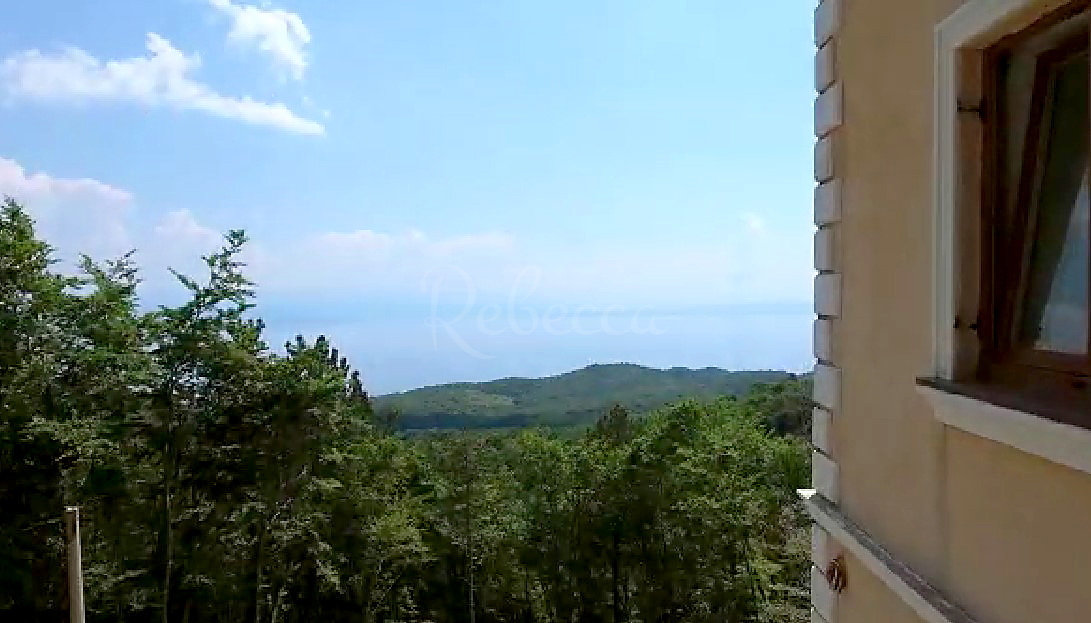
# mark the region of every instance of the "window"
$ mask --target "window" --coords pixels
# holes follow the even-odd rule
[[[985,126],[985,157],[982,195],[983,273],[978,334],[981,340],[978,379],[1067,409],[1075,423],[1091,427],[1091,302],[1088,289],[1091,282],[1091,194],[1089,188],[1091,133],[1089,42],[1091,38],[1088,15],[1069,10],[1004,39],[986,51],[984,69],[985,98],[981,111]]]

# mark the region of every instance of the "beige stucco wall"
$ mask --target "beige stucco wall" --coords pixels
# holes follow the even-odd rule
[[[906,2],[895,0],[843,0],[839,47],[839,68],[844,90],[844,122],[838,133],[836,161],[841,172],[843,195],[841,234],[843,264],[841,329],[842,407],[834,427],[843,501],[847,513],[919,571],[933,577],[942,571],[940,522],[936,512],[940,498],[938,469],[942,435],[915,391],[914,378],[927,370],[931,360],[931,224],[933,27],[950,8],[935,7],[933,2]]]
[[[852,583],[852,590],[843,593],[838,597],[837,623],[922,623],[921,619],[903,602],[874,576],[869,573],[855,558],[846,555],[846,573]]]
[[[914,378],[929,372],[931,364],[932,263],[933,33],[935,25],[960,5],[959,0],[841,0],[841,23],[837,38],[837,73],[843,89],[843,122],[835,135],[834,160],[843,191],[842,215],[837,234],[842,277],[842,308],[837,330],[836,365],[842,370],[840,409],[830,425],[838,472],[843,512],[982,623],[1068,623],[1091,620],[1091,477],[995,443],[940,425],[915,389]],[[839,597],[839,621],[910,621],[913,615],[893,604],[898,599],[858,565],[852,564],[849,588]]]
[[[950,548],[948,558],[951,595],[956,596],[982,623],[1028,621],[1046,623],[1091,621],[1091,476],[951,428],[946,437],[948,515]]]

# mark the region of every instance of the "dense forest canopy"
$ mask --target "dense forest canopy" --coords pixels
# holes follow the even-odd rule
[[[477,383],[451,383],[373,398],[376,411],[397,413],[398,426],[405,430],[438,429],[491,429],[535,426],[587,428],[614,405],[622,405],[633,414],[643,414],[685,399],[710,400],[727,395],[744,396],[756,383],[772,383],[795,379],[794,375],[781,371],[728,371],[716,368],[692,369],[677,367],[665,371],[632,364],[597,364],[559,375],[542,378],[509,378]]]
[[[123,622],[435,621],[439,622],[806,621],[807,524],[792,496],[809,478],[807,445],[796,436],[809,426],[806,380],[757,385],[746,396],[681,402],[636,419],[620,406],[604,412],[587,434],[567,440],[541,428],[501,434],[398,436],[375,414],[357,374],[325,338],[297,339],[275,352],[262,341],[263,324],[253,313],[253,288],[237,258],[246,236],[231,231],[222,250],[206,258],[206,277],[177,276],[190,293],[187,302],[143,312],[137,303],[138,272],[130,256],[99,264],[86,258],[78,277],[55,271],[50,247],[36,237],[32,221],[18,204],[8,199],[0,210],[0,555],[0,621],[58,621],[67,606],[62,511],[65,505],[81,506],[88,621]]]

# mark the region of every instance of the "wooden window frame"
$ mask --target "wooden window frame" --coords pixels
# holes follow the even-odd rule
[[[1050,86],[1057,66],[1082,55],[1091,55],[1091,23],[1040,53],[1035,62],[1032,91],[1016,189],[1008,188],[1007,163],[1008,144],[1003,76],[1005,58],[1021,43],[1065,21],[1089,11],[1086,1],[1062,8],[1018,32],[1003,38],[984,51],[982,81],[984,97],[980,113],[984,124],[980,226],[981,268],[979,316],[976,328],[980,344],[977,381],[1005,390],[1022,392],[1031,400],[1044,404],[1037,412],[1069,412],[1069,417],[1050,417],[1091,429],[1091,330],[1086,356],[1038,350],[1018,346],[1018,323],[1028,278],[1034,242],[1032,232],[1036,224],[1034,205],[1048,148]],[[1089,305],[1088,324],[1091,329],[1091,309]],[[1010,194],[1015,192],[1015,202],[1009,202]],[[1091,260],[1087,271],[1091,282]]]

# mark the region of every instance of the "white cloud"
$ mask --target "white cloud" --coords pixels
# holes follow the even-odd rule
[[[302,134],[322,134],[325,128],[317,122],[299,117],[282,103],[269,103],[256,101],[249,97],[229,97],[216,92],[209,86],[193,79],[191,73],[201,65],[198,55],[188,56],[172,46],[170,42],[155,33],[148,33],[146,41],[148,56],[108,61],[103,61],[78,48],[70,47],[57,54],[49,55],[35,49],[14,54],[0,62],[0,92],[5,92],[10,98],[59,103],[98,102],[125,102],[203,112],[215,116]]]
[[[208,227],[199,224],[189,210],[180,210],[167,213],[154,228],[155,234],[173,241],[183,242],[205,246],[214,246],[222,240],[220,233]]]
[[[759,215],[752,213],[744,213],[742,216],[745,222],[746,227],[749,232],[753,234],[760,234],[765,233],[766,229],[765,221]]]
[[[415,295],[424,276],[437,267],[457,266],[491,285],[496,283],[516,253],[514,239],[501,232],[487,232],[449,236],[435,236],[413,229],[398,234],[362,229],[348,232],[319,232],[303,235],[293,241],[273,247],[256,240],[252,264],[255,279],[265,288],[290,296],[303,296],[310,293],[361,296],[378,293]]]
[[[198,279],[206,277],[208,268],[201,258],[221,248],[224,242],[222,233],[211,227],[201,224],[190,210],[178,210],[164,214],[152,228],[150,232],[142,232],[138,245],[137,259],[147,284],[144,290],[150,301],[161,303],[160,298],[180,294],[175,279],[167,273],[168,268]]]
[[[683,246],[665,241],[661,246],[602,244],[531,247],[506,233],[484,232],[452,236],[434,236],[413,229],[399,234],[370,230],[303,234],[294,241],[272,247],[257,245],[266,261],[252,273],[264,291],[282,299],[301,299],[313,294],[363,301],[378,294],[414,298],[443,278],[445,289],[457,301],[469,290],[482,300],[507,299],[516,288],[520,299],[533,281],[533,299],[596,304],[684,304],[804,301],[810,297],[812,278],[808,231],[805,226],[794,232],[765,229],[760,237],[742,228],[715,244]]]
[[[441,278],[444,301],[461,305],[471,290],[479,303],[511,298],[597,305],[674,305],[808,300],[813,277],[807,223],[796,228],[787,229],[763,227],[761,237],[745,226],[729,232],[716,244],[692,245],[666,240],[657,245],[575,244],[534,248],[506,233],[485,231],[458,235],[438,235],[413,229],[393,233],[368,229],[334,232],[283,232],[291,237],[278,241],[258,238],[248,245],[241,259],[248,264],[247,274],[259,284],[259,300],[304,301],[311,297],[361,303],[386,297],[411,300],[429,297]],[[47,239],[62,251],[83,251],[101,257],[137,247],[150,301],[157,303],[171,281],[166,266],[200,278],[207,270],[199,258],[223,244],[221,225],[210,226],[187,209],[163,214],[149,226],[138,226],[129,220],[130,193],[96,180],[59,178],[43,173],[29,173],[13,161],[0,159],[0,192],[20,196],[44,226]]]
[[[0,194],[13,196],[18,200],[30,202],[63,198],[78,200],[102,201],[109,203],[127,203],[133,198],[129,192],[90,178],[71,179],[54,177],[44,172],[28,173],[17,161],[0,157]]]
[[[376,296],[419,298],[442,278],[444,297],[460,303],[468,290],[481,300],[507,299],[515,289],[520,300],[532,288],[531,299],[584,303],[596,305],[743,303],[805,301],[811,296],[812,275],[808,231],[805,226],[787,232],[764,227],[761,237],[744,228],[713,245],[680,246],[672,243],[651,246],[611,244],[532,248],[507,233],[489,231],[442,237],[413,229],[397,233],[363,229],[352,231],[302,233],[279,244],[259,239],[250,244],[244,258],[263,295],[282,300],[304,300],[310,295],[364,301]],[[158,229],[163,245],[174,249],[175,264],[187,257],[193,258],[218,246],[218,233],[196,222],[190,213],[175,213],[165,218]]]
[[[311,39],[310,33],[299,14],[280,9],[265,8],[244,4],[236,4],[229,0],[208,0],[211,6],[232,20],[232,25],[228,37],[229,42],[239,46],[250,46],[269,57],[276,69],[297,80],[302,79],[307,65],[305,48]]]
[[[117,255],[126,251],[131,241],[125,223],[132,201],[130,192],[93,179],[56,177],[44,172],[30,173],[16,161],[0,157],[0,196],[10,196],[20,203],[36,221],[40,234],[57,247],[60,257],[71,260],[81,252],[100,257]]]

